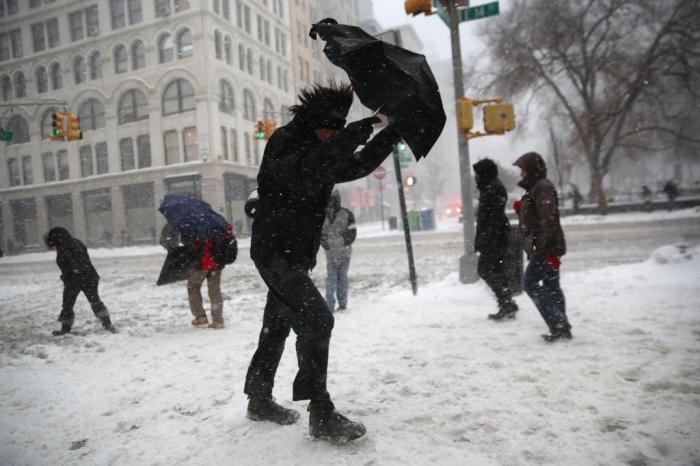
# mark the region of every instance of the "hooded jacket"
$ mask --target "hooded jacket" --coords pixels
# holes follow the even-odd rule
[[[268,262],[276,256],[291,264],[298,264],[309,270],[314,267],[320,242],[325,213],[334,185],[367,176],[384,160],[400,137],[392,127],[386,128],[369,141],[360,152],[354,153],[358,145],[341,130],[329,141],[320,141],[310,125],[304,124],[301,118],[295,117],[290,123],[276,130],[267,143],[257,180],[259,200],[252,229],[251,258],[257,262]]]
[[[527,193],[522,197],[519,215],[521,236],[523,240],[523,246],[529,257],[539,260],[544,260],[551,256],[563,256],[566,252],[566,245],[558,208],[558,198],[556,190],[552,182],[546,178],[547,174],[546,166],[542,157],[537,152],[530,152],[523,155],[515,161],[514,165],[526,171],[526,175],[519,184]]]
[[[64,282],[82,286],[99,281],[99,276],[90,260],[86,247],[81,241],[75,238],[63,227],[55,227],[50,229],[44,240],[48,247],[56,249],[57,253],[56,262],[62,274],[61,278]]]
[[[485,254],[503,252],[507,249],[508,237],[510,230],[510,224],[505,213],[505,207],[507,200],[507,192],[498,177],[498,169],[496,163],[489,159],[483,159],[473,165],[474,172],[478,175],[477,182],[477,187],[480,192],[475,241],[475,250]]]
[[[332,211],[327,209],[322,231],[321,242],[322,247],[326,250],[327,258],[337,263],[341,259],[350,257],[352,252],[352,244],[356,238],[357,232],[353,213],[348,209],[341,207],[341,195],[337,190],[333,190],[332,197],[335,201]]]

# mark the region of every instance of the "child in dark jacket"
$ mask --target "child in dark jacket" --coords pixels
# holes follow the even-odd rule
[[[96,317],[101,321],[104,328],[114,334],[118,330],[112,325],[108,311],[106,307],[101,300],[98,293],[99,275],[92,264],[85,245],[79,240],[71,236],[69,232],[63,227],[53,227],[44,238],[46,245],[50,248],[55,248],[57,252],[56,262],[61,272],[61,279],[64,283],[63,306],[58,320],[62,325],[61,329],[53,332],[55,336],[62,335],[70,332],[74,321],[74,313],[73,308],[78,295],[82,291],[88,300]]]

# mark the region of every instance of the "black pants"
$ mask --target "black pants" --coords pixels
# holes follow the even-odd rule
[[[269,263],[256,263],[256,267],[269,289],[258,346],[248,369],[244,392],[251,397],[263,397],[272,395],[275,374],[284,349],[286,339],[291,329],[297,334],[296,347],[298,363],[298,371],[293,386],[293,400],[328,399],[329,395],[326,388],[329,343],[334,322],[333,316],[324,299],[302,266],[291,266],[282,260],[277,258]]]
[[[493,252],[481,253],[478,260],[478,275],[484,280],[494,293],[500,307],[511,302],[513,294],[510,289],[505,271],[504,261],[506,250]]]
[[[63,306],[58,320],[65,325],[72,326],[74,321],[74,313],[73,308],[78,295],[82,291],[89,302],[96,317],[102,321],[110,318],[106,307],[101,300],[98,293],[98,288],[99,280],[90,280],[84,283],[69,281],[64,282],[63,301]]]

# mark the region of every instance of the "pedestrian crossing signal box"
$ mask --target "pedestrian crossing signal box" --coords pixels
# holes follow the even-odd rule
[[[422,14],[430,15],[432,10],[432,0],[405,0],[404,5],[405,10],[406,14],[410,14],[414,16]]]
[[[501,133],[513,130],[515,126],[514,108],[512,103],[498,103],[496,104],[486,105],[483,109],[484,128],[486,132],[493,133]]]
[[[472,102],[469,98],[463,97],[458,100],[457,110],[458,114],[458,128],[460,132],[465,133],[469,131],[473,128],[473,106]]]

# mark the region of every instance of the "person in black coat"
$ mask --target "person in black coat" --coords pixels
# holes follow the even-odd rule
[[[400,137],[391,124],[367,143],[377,119],[368,118],[345,125],[353,94],[350,86],[331,83],[329,87],[315,86],[300,93],[300,103],[290,109],[294,116],[290,123],[277,129],[268,141],[258,175],[258,199],[252,228],[251,257],[269,289],[258,346],[248,369],[244,391],[249,396],[248,417],[254,420],[267,420],[282,424],[291,424],[300,417],[296,411],[284,408],[274,402],[272,395],[275,375],[290,328],[297,334],[296,346],[299,369],[293,385],[293,400],[310,400],[309,432],[312,436],[337,441],[353,440],[365,434],[365,428],[359,423],[350,421],[336,411],[326,387],[329,344],[334,321],[332,312],[309,276],[309,270],[314,267],[320,244],[326,208],[335,184],[368,176],[389,155]],[[365,145],[362,150],[355,152],[359,145]]]
[[[513,293],[509,287],[504,265],[508,247],[508,238],[510,231],[510,225],[505,212],[505,207],[507,199],[507,192],[498,177],[498,169],[496,163],[487,158],[477,162],[473,166],[477,187],[480,192],[475,241],[475,250],[480,253],[478,263],[478,274],[488,285],[494,293],[498,302],[499,312],[487,316],[494,320],[513,319],[519,307],[512,299]]]
[[[55,227],[50,229],[44,238],[46,245],[50,248],[55,248],[57,252],[56,261],[61,273],[61,279],[64,283],[63,306],[58,320],[62,325],[61,330],[54,331],[53,335],[62,335],[70,332],[74,321],[74,313],[73,308],[78,295],[82,291],[88,300],[96,317],[102,322],[103,327],[113,333],[117,331],[111,322],[108,310],[101,300],[98,293],[99,275],[92,264],[85,245],[79,240],[75,238],[63,227]]]

